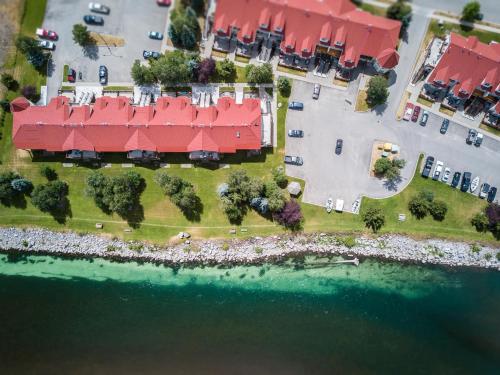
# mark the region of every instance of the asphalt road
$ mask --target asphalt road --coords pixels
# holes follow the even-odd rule
[[[82,82],[98,82],[98,67],[105,64],[108,68],[109,83],[131,82],[130,69],[135,59],[143,60],[142,53],[143,49],[160,51],[161,41],[153,40],[148,37],[148,31],[159,31],[163,33],[166,27],[168,8],[158,6],[154,0],[107,0],[104,4],[110,7],[111,11],[109,15],[101,15],[105,21],[103,26],[97,26],[89,25],[89,30],[105,34],[111,34],[122,38],[126,41],[124,47],[99,47],[86,52],[72,41],[72,29],[74,24],[83,22],[83,15],[88,14],[100,15],[88,11],[88,1],[80,0],[48,0],[43,27],[57,31],[60,37],[56,43],[57,47],[53,54],[53,67],[48,79],[48,91],[49,97],[55,96],[62,82],[63,66],[67,64],[78,72],[82,72],[82,80],[76,80]]]

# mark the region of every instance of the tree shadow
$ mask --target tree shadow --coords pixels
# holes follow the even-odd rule
[[[390,191],[394,191],[394,192],[398,190],[398,186],[400,182],[401,184],[402,178],[403,177],[399,176],[394,179],[390,179],[385,180],[383,184],[386,189]]]
[[[89,58],[92,60],[97,60],[99,57],[99,51],[98,47],[94,42],[93,44],[89,44],[82,48],[84,56]]]
[[[377,115],[382,115],[385,111],[387,109],[388,105],[387,103],[383,103],[385,104],[378,105],[373,107],[372,109],[376,114]]]
[[[58,224],[65,224],[68,217],[71,218],[72,214],[71,205],[69,200],[66,195],[65,197],[61,199],[60,205],[56,209],[48,211],[48,212]]]
[[[201,214],[203,213],[204,207],[204,206],[201,200],[198,196],[197,197],[196,195],[195,202],[192,206],[188,208],[182,209],[181,210],[186,219],[192,222],[199,222],[201,219]]]
[[[136,229],[140,227],[141,223],[144,219],[144,209],[142,205],[138,202],[136,202],[130,212],[125,215],[121,217],[126,220],[128,225],[132,228]]]

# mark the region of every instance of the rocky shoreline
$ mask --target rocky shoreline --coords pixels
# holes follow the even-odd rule
[[[63,256],[96,257],[126,261],[131,260],[161,263],[170,265],[207,264],[254,264],[278,260],[293,256],[314,254],[323,256],[338,255],[349,258],[358,257],[370,257],[393,261],[452,266],[468,266],[495,269],[500,270],[500,262],[497,257],[500,249],[436,239],[416,240],[400,235],[386,235],[375,238],[361,236],[356,238],[341,235],[320,233],[316,234],[286,235],[267,237],[256,237],[244,240],[214,240],[186,241],[175,245],[163,247],[140,242],[111,239],[102,236],[69,232],[57,232],[41,229],[0,228],[0,252],[23,252],[33,254],[50,254]]]

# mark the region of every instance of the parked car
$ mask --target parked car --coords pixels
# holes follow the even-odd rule
[[[288,136],[291,137],[303,137],[304,133],[302,130],[294,129],[290,129],[288,132]]]
[[[294,110],[303,110],[304,106],[303,103],[299,102],[297,102],[293,101],[289,103],[288,108]]]
[[[481,186],[479,193],[479,198],[484,199],[486,198],[488,194],[490,189],[490,185],[487,183],[483,183]]]
[[[407,103],[405,108],[404,117],[403,115],[403,120],[408,121],[410,121],[411,118],[413,113],[414,107],[415,106],[411,103]]]
[[[426,110],[424,110],[422,117],[420,121],[420,125],[422,126],[426,126],[426,124],[428,120],[429,116],[429,112]]]
[[[440,131],[441,134],[445,134],[447,132],[449,125],[449,121],[448,119],[444,119],[441,126]]]
[[[413,113],[411,118],[412,122],[417,122],[421,109],[421,107],[419,106],[415,106]]]
[[[447,183],[449,180],[451,173],[451,169],[447,167],[446,167],[443,173],[442,179],[441,177],[442,182]]]
[[[98,3],[90,2],[88,6],[89,10],[95,12],[99,13],[108,14],[110,13],[110,8],[102,4]]]
[[[54,50],[55,48],[55,43],[51,41],[45,40],[40,40],[39,42],[38,40],[38,45],[42,48],[48,50]]]
[[[99,80],[101,84],[106,84],[108,80],[108,71],[106,67],[107,66],[101,65],[99,68]]]
[[[487,200],[490,204],[491,203],[494,201],[497,191],[497,188],[495,187],[491,187],[488,193]]]
[[[171,4],[171,0],[158,0],[156,1],[159,6],[170,6]]]
[[[301,157],[297,156],[292,156],[288,155],[284,157],[284,163],[289,164],[300,165],[298,166],[303,165],[303,160]]]
[[[440,175],[443,170],[443,166],[444,166],[443,162],[439,161],[437,161],[436,166],[434,170],[433,176],[433,180],[439,180]]]
[[[341,139],[337,139],[336,144],[335,153],[338,155],[340,155],[342,151],[343,145],[343,140]]]
[[[428,156],[426,159],[425,165],[423,170],[422,173],[422,177],[428,178],[430,174],[432,167],[433,164],[435,159],[431,156]]]
[[[67,81],[70,82],[75,82],[76,76],[76,71],[74,69],[70,68],[68,70],[67,77]]]
[[[163,34],[159,32],[155,31],[150,31],[148,35],[150,39],[162,40],[163,38]]]
[[[41,28],[37,28],[36,31],[36,35],[41,38],[53,40],[57,40],[58,39],[58,35],[56,32],[49,30]]]
[[[459,172],[455,172],[453,176],[453,178],[451,184],[452,187],[455,188],[457,187],[460,181],[461,173]]]
[[[97,25],[102,25],[104,24],[104,20],[101,16],[89,15],[85,15],[83,18],[84,22],[88,24]]]
[[[466,139],[466,143],[469,144],[473,144],[475,141],[477,135],[477,131],[473,129],[469,129],[467,138]]]
[[[148,51],[144,50],[143,53],[143,57],[146,59],[157,59],[159,58],[161,54],[159,52],[155,51]]]
[[[483,134],[478,132],[475,139],[474,144],[476,147],[480,147],[480,146],[482,143],[484,137]]]
[[[464,172],[462,177],[461,190],[463,192],[467,192],[470,186],[472,176],[470,172]]]
[[[322,87],[318,84],[314,84],[314,86],[312,98],[314,99],[318,99],[319,97],[320,91],[320,87]]]

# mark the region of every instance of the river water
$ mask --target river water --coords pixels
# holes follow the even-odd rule
[[[0,373],[87,374],[133,373],[198,374],[500,374],[500,272],[404,265],[366,260],[358,266],[333,264],[334,259],[310,257],[275,265],[223,267],[170,268],[151,264],[117,263],[104,260],[65,259],[51,256],[17,256],[0,254]]]

